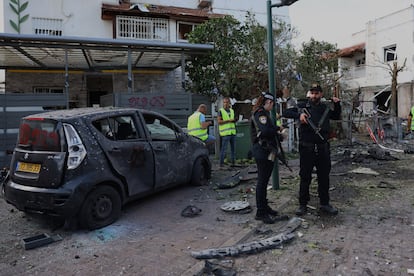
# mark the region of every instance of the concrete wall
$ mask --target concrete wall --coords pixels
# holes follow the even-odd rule
[[[137,93],[141,92],[148,93],[157,93],[161,92],[166,93],[170,93],[179,92],[176,88],[176,79],[173,71],[158,70],[150,71],[152,70],[145,71],[141,70],[133,75],[133,87],[132,92]],[[127,80],[127,76],[128,77],[126,73],[118,73],[114,75],[114,91],[121,92],[128,92]]]
[[[37,17],[62,20],[63,36],[80,36],[96,38],[113,38],[113,25],[112,21],[101,19],[101,11],[102,3],[117,5],[119,0],[24,0],[29,2],[28,8],[22,12],[22,16],[29,14],[29,19],[21,25],[21,34],[33,34],[33,18]],[[155,93],[175,93],[183,91],[181,68],[169,72],[165,71],[138,72],[134,74],[132,92]],[[31,93],[34,86],[59,86],[64,87],[64,72],[24,72],[20,70],[7,73],[7,92]],[[256,19],[265,26],[267,22],[266,1],[239,0],[235,1],[223,0],[212,0],[211,12],[217,13],[230,14],[243,21],[248,10],[256,15]],[[80,107],[88,105],[88,90],[92,88],[87,83],[87,76],[93,73],[69,71],[69,97],[71,101],[78,102]],[[128,92],[127,79],[127,72],[118,73],[111,73],[113,87],[105,91],[120,93]],[[144,3],[151,4],[184,7],[197,9],[199,0],[148,0]],[[9,23],[10,19],[16,22],[17,16],[10,8],[7,0],[1,2],[1,4],[6,3],[0,14],[4,16],[0,20],[4,25],[4,33],[16,33]],[[278,15],[288,21],[288,7],[273,9],[273,15]],[[170,20],[170,42],[176,42],[176,20]],[[142,2],[131,0],[131,3]]]
[[[127,84],[128,77],[127,72],[105,73],[92,73],[77,71],[69,71],[69,100],[78,107],[86,107],[88,103],[88,92],[93,91],[104,91],[109,94],[114,93],[128,93],[128,88]],[[136,70],[133,76],[133,93],[160,93],[164,94],[183,93],[184,89],[181,86],[181,80],[177,75],[177,71],[149,70]],[[33,88],[36,87],[64,88],[65,82],[65,74],[63,71],[58,73],[40,72],[23,72],[17,70],[7,72],[7,84],[6,89],[8,93],[33,93]],[[24,73],[24,82],[20,81]]]
[[[384,48],[394,44],[397,47],[398,65],[402,65],[405,58],[407,59],[406,68],[399,76],[399,82],[402,83],[412,81],[413,75],[414,41],[413,42],[414,22],[414,6],[408,8],[368,22],[367,24],[366,33],[367,31],[366,52],[367,72],[367,81],[366,85],[382,85],[389,84],[391,79],[387,70],[379,67],[387,66],[384,61]],[[370,53],[375,53],[374,55]]]
[[[29,4],[27,9],[22,14],[29,14],[30,18],[21,25],[21,34],[33,34],[32,19],[34,17],[61,19],[63,20],[63,34],[66,36],[77,36],[100,37],[112,38],[112,21],[105,21],[101,19],[101,11],[102,1],[62,0],[27,0]],[[9,20],[16,21],[16,15],[7,4],[4,11],[5,33],[15,33],[15,30],[9,25]],[[117,4],[119,1],[111,0],[106,0],[103,2],[108,3]]]

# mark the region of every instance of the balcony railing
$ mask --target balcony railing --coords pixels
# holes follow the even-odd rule
[[[169,37],[168,20],[161,18],[136,17],[126,16],[117,16],[116,21],[116,37],[119,38],[135,39],[146,40],[169,41]]]

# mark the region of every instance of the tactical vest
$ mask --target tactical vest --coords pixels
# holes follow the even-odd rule
[[[203,141],[207,140],[208,136],[208,134],[207,129],[203,129],[201,128],[200,117],[201,113],[197,111],[198,112],[195,112],[188,118],[187,129],[188,134],[193,136],[197,137]]]
[[[219,132],[220,136],[224,136],[235,135],[236,133],[235,123],[233,122],[229,122],[224,124],[219,124],[218,129],[219,127]],[[222,118],[224,121],[232,119],[234,120],[234,110],[230,108],[230,117],[227,111],[223,108],[220,109],[220,110]]]

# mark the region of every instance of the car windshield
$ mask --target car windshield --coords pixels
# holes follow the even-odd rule
[[[61,151],[60,138],[60,132],[57,127],[58,126],[57,121],[40,118],[30,118],[22,121],[20,125],[18,139],[18,147],[35,151],[52,151],[56,152]]]

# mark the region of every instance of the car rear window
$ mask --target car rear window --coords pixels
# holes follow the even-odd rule
[[[25,119],[21,122],[19,130],[18,141],[18,147],[30,150],[37,151],[52,151],[56,152],[61,151],[60,138],[62,132],[58,130],[58,122],[53,120],[40,118],[31,118],[29,119]]]

